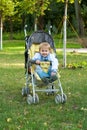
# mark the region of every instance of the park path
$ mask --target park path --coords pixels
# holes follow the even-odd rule
[[[66,52],[70,52],[83,53],[87,53],[87,48],[73,49],[75,48],[66,48]],[[58,51],[63,51],[63,49],[55,49]]]

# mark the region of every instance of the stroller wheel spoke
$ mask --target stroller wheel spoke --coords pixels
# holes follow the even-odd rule
[[[33,96],[33,103],[39,103],[39,98],[38,94],[35,94],[35,99]]]
[[[33,103],[33,97],[29,94],[27,97],[27,102],[29,105]]]
[[[55,103],[57,104],[61,103],[61,97],[58,93],[55,98]]]
[[[62,103],[65,103],[67,101],[67,97],[66,94],[63,93],[63,97],[61,94],[61,99]]]

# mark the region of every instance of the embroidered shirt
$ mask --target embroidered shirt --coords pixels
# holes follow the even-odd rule
[[[49,53],[51,54],[49,54],[45,57],[43,57],[40,53],[36,53],[32,59],[33,60],[37,61],[35,60],[45,61],[50,61],[52,64],[52,69],[51,67],[52,71],[57,72],[58,68],[58,59],[54,56],[56,55]]]

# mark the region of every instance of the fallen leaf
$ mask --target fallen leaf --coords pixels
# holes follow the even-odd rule
[[[13,120],[11,118],[7,118],[7,122],[11,122]]]

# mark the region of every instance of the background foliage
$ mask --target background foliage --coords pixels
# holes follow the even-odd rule
[[[25,24],[29,25],[28,26],[28,31],[34,30],[35,18],[38,17],[37,23],[38,25],[38,29],[41,29],[48,30],[50,25],[52,25],[52,32],[57,33],[61,31],[63,19],[64,14],[65,2],[59,1],[58,2],[53,0],[48,1],[50,0],[41,1],[41,0],[37,2],[37,0],[32,1],[24,0],[25,1],[16,0],[15,2],[14,13],[15,11],[14,16],[10,17],[6,17],[4,22],[4,26],[3,31],[6,32],[6,31],[10,32],[12,28],[13,32],[14,31],[23,31]],[[77,30],[77,22],[75,9],[74,2],[73,4],[71,0],[71,3],[68,3],[68,19],[74,28]],[[81,14],[81,16],[80,16],[83,20],[84,22],[84,27],[86,32],[87,24],[87,20],[86,16],[87,12],[87,3],[83,0],[80,4],[80,6],[81,10],[79,10]],[[71,28],[69,23],[68,25],[68,29]],[[11,26],[12,23],[12,27]],[[38,8],[39,7],[41,8]]]

